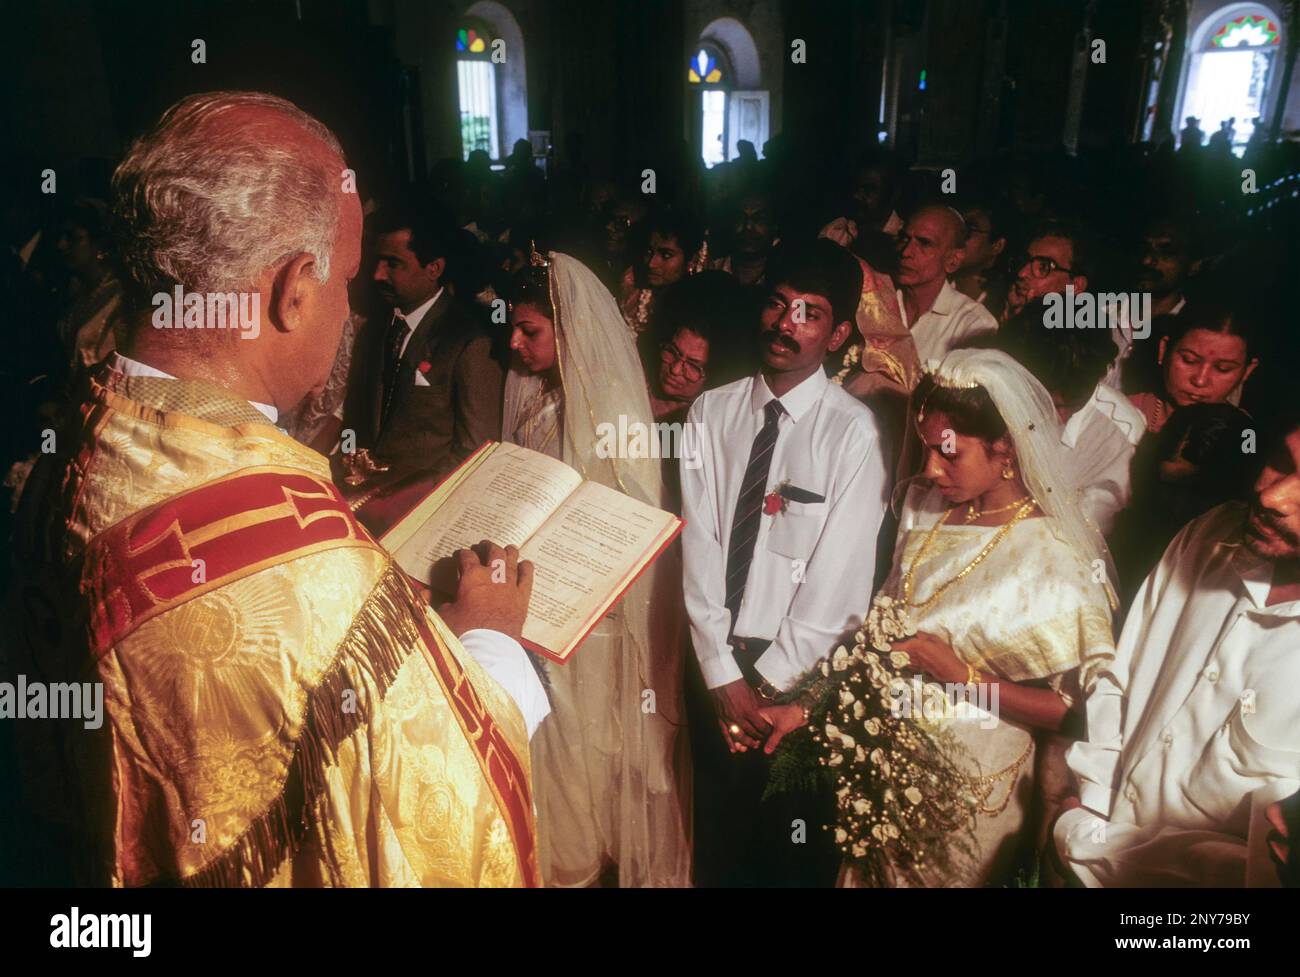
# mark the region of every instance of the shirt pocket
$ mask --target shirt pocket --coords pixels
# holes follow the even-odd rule
[[[1228,724],[1227,735],[1232,754],[1234,770],[1243,777],[1263,777],[1269,779],[1276,777],[1295,778],[1300,777],[1300,750],[1295,749],[1300,743],[1292,744],[1292,748],[1266,745],[1257,738],[1257,731],[1262,725],[1256,717],[1256,706],[1252,700],[1250,705],[1239,699]]]
[[[807,560],[820,537],[828,512],[828,502],[804,503],[787,501],[785,509],[770,516],[763,516],[772,520],[766,540],[766,549],[771,552],[794,560]]]
[[[1197,744],[1183,743],[1166,731],[1163,748],[1156,746],[1164,768],[1161,780],[1170,775],[1180,782],[1181,798],[1212,822],[1239,827],[1243,798],[1265,783],[1283,777],[1294,778],[1300,775],[1300,752],[1266,745],[1258,740],[1250,728],[1251,714],[1240,698],[1208,743],[1199,749],[1199,754],[1186,775],[1180,771],[1188,752],[1197,750]],[[1144,781],[1158,774],[1150,771],[1138,776]]]

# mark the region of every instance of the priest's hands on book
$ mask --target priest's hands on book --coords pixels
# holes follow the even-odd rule
[[[519,549],[514,546],[500,547],[485,539],[473,548],[457,550],[454,555],[458,576],[454,599],[436,608],[444,622],[458,637],[471,630],[481,628],[500,632],[518,641],[521,637],[534,581],[534,566],[529,560],[519,561]]]

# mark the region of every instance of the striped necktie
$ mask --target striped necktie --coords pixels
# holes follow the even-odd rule
[[[759,530],[765,492],[781,416],[785,411],[779,400],[774,399],[765,406],[765,423],[754,440],[736,504],[729,542],[726,567],[726,606],[731,615],[731,625],[734,631],[735,622],[743,597],[756,539]]]
[[[392,407],[399,376],[399,370],[403,352],[402,346],[408,334],[408,324],[401,312],[394,310],[394,315],[385,342],[385,357],[383,377],[383,395],[381,415],[381,425],[386,423]]]

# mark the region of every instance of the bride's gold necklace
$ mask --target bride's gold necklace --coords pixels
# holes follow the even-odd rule
[[[964,523],[969,524],[983,517],[999,514],[1016,508],[1028,501],[1032,496],[1027,495],[999,508],[981,511],[972,503],[967,503],[967,513],[964,518]]]
[[[903,576],[902,585],[902,598],[908,606],[919,609],[928,606],[950,587],[970,574],[1010,532],[1013,528],[1033,510],[1036,504],[1031,496],[1021,501],[1021,507],[1009,522],[1002,526],[990,541],[980,551],[969,564],[952,578],[942,584],[925,601],[915,602],[911,599],[915,572],[948,516],[956,507],[948,508],[927,535],[911,565]]]

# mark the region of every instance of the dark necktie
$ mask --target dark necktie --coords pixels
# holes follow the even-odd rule
[[[383,404],[381,422],[386,423],[393,403],[395,390],[398,384],[399,370],[403,351],[402,347],[408,333],[408,325],[404,316],[396,310],[385,342],[385,356],[383,380]]]
[[[726,607],[730,611],[732,629],[741,604],[761,519],[766,486],[778,433],[780,416],[785,412],[779,400],[774,399],[765,406],[765,423],[754,439],[738,497],[729,542],[726,566]]]

